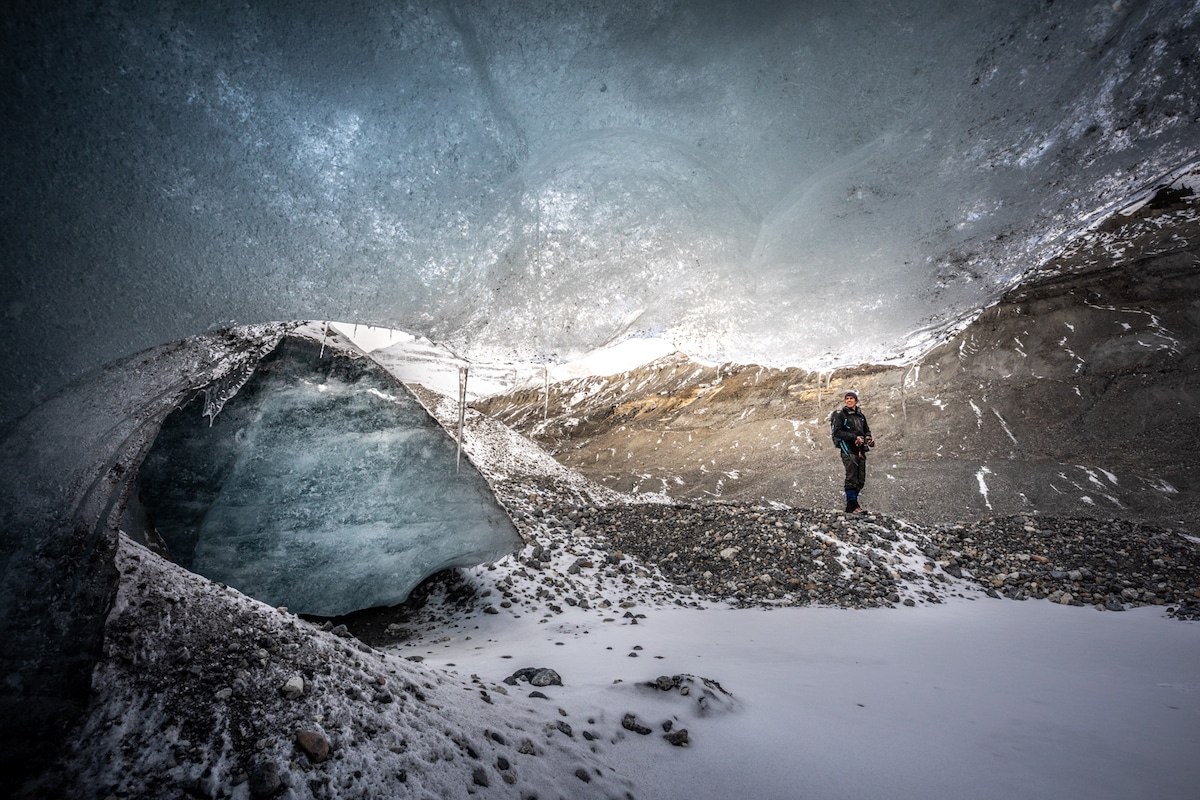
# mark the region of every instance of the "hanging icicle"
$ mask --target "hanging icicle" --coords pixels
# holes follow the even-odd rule
[[[465,407],[467,392],[468,370],[468,365],[461,365],[458,370],[459,380],[459,408],[458,431],[458,448],[456,464],[456,471],[460,470],[461,466],[462,445],[463,441],[465,424]]]

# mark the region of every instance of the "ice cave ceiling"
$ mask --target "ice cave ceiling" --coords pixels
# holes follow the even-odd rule
[[[480,360],[560,359],[630,335],[662,335],[696,356],[813,366],[888,358],[987,304],[1071,235],[1197,159],[1200,141],[1200,4],[1192,0],[1066,0],[751,2],[736,0],[632,2],[162,2],[101,0],[85,3],[30,2],[7,10],[0,34],[4,87],[2,231],[4,419],[12,417],[83,371],[139,349],[224,325],[299,318],[369,322],[426,334]]]

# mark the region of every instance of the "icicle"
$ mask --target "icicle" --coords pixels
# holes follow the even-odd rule
[[[549,364],[544,364],[544,397],[543,420],[544,422],[548,417],[549,393]]]
[[[467,384],[469,367],[466,365],[459,366],[459,409],[458,432],[458,448],[456,464],[456,471],[459,471],[461,464],[462,445],[463,441],[465,424],[465,406],[467,391]]]
[[[324,324],[323,334],[320,351],[319,358],[323,357],[326,341],[328,335],[329,323],[327,320]]]

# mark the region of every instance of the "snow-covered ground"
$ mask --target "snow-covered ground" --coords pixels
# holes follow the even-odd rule
[[[424,655],[426,664],[495,683],[522,666],[550,666],[562,676],[565,685],[542,690],[573,719],[594,717],[605,736],[597,743],[633,782],[635,796],[664,800],[828,798],[1195,798],[1200,776],[1195,752],[1200,730],[1200,624],[1171,621],[1150,608],[1115,614],[1035,602],[954,599],[940,606],[860,611],[823,608],[751,609],[642,607],[637,622],[571,608],[553,617],[478,614],[449,635],[442,631],[400,647],[400,653]],[[623,685],[686,673],[715,680],[734,697],[728,707],[705,717],[670,693],[630,693]],[[611,743],[623,715],[631,712],[656,732],[643,743],[635,733]],[[665,719],[689,730],[689,747],[674,748],[661,738]]]

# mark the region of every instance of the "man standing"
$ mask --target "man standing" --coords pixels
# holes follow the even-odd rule
[[[831,413],[831,433],[834,445],[839,448],[845,471],[844,487],[846,495],[846,512],[858,512],[862,510],[858,502],[858,495],[866,481],[866,461],[867,451],[875,445],[866,417],[858,408],[858,393],[852,389],[844,395],[844,407]]]

